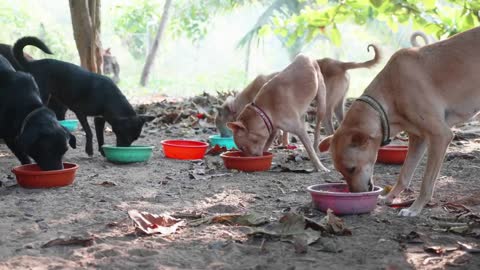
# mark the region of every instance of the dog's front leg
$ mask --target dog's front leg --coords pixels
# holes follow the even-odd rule
[[[269,149],[275,138],[277,134],[277,130],[274,130],[269,136],[269,138],[268,138],[263,150],[263,152],[268,152]]]
[[[102,117],[95,117],[94,120],[96,134],[99,152],[100,152],[102,156],[105,156],[102,146],[104,143],[104,137],[105,119]]]
[[[453,134],[450,129],[447,128],[440,131],[444,133],[436,134],[429,134],[428,141],[428,160],[421,186],[420,193],[414,203],[407,209],[402,209],[399,214],[401,216],[415,216],[419,214],[425,205],[429,202],[432,197],[436,179],[438,176],[447,149],[449,144],[453,138]]]
[[[385,197],[381,198],[386,204],[392,203],[395,198],[407,187],[408,187],[417,166],[419,162],[423,156],[425,152],[426,146],[426,139],[409,133],[409,143],[407,156],[403,166],[402,166],[400,174],[396,184],[390,192]]]
[[[11,139],[7,139],[5,138],[4,140],[9,149],[10,149],[21,163],[23,165],[32,163],[31,160],[25,152],[21,150],[21,149],[15,141]]]
[[[88,123],[87,118],[85,115],[83,115],[76,113],[76,115],[82,126],[86,134],[86,141],[85,150],[86,152],[90,157],[93,156],[93,135],[90,127]]]

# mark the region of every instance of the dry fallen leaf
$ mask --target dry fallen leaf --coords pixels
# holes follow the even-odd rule
[[[327,233],[333,234],[336,235],[352,235],[352,234],[351,230],[347,228],[344,222],[344,220],[334,215],[333,211],[331,209],[327,209],[327,214],[322,220],[320,223],[325,229]]]
[[[210,155],[214,156],[219,155],[224,152],[228,151],[229,150],[225,147],[220,147],[219,145],[215,145],[215,146],[208,150],[206,154],[206,155]]]
[[[252,227],[264,225],[264,224],[268,223],[268,218],[260,215],[256,213],[249,213],[247,214],[224,214],[218,215],[211,217],[205,217],[189,222],[189,226],[198,226],[204,224],[223,224],[237,226],[252,226]]]
[[[160,215],[152,214],[145,212],[140,212],[136,210],[129,210],[128,213],[129,217],[133,220],[137,228],[146,234],[152,234],[159,233],[163,235],[168,235],[174,233],[178,228],[180,226],[184,225],[184,221],[179,219],[174,218],[167,214]]]
[[[85,247],[92,246],[94,243],[94,237],[86,237],[88,238],[76,237],[75,236],[68,239],[64,239],[60,238],[52,240],[48,242],[41,246],[42,248],[46,248],[54,246],[66,246],[79,245]]]

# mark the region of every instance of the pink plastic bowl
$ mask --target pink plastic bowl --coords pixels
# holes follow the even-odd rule
[[[335,214],[340,215],[355,214],[370,213],[376,206],[377,198],[382,191],[382,187],[375,186],[374,191],[357,193],[350,193],[347,184],[342,183],[338,184],[332,183],[334,184],[328,184],[312,185],[307,188],[311,195],[314,207],[325,213],[329,208],[333,210]]]
[[[167,158],[176,159],[186,160],[190,160],[203,159],[207,149],[208,145],[207,143],[199,141],[187,140],[165,140],[161,142],[163,147],[164,153]]]

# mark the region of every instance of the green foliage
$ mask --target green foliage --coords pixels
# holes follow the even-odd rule
[[[150,24],[152,27],[152,31],[156,30],[161,14],[163,6],[162,6],[160,1],[140,0],[133,0],[125,2],[121,5],[116,6],[114,10],[114,14],[113,18],[114,22],[114,30],[116,34],[122,37],[131,54],[137,58],[143,58],[147,46],[145,38],[148,33]]]
[[[171,30],[174,34],[174,37],[185,36],[194,42],[198,42],[204,39],[204,38],[208,32],[211,22],[215,15],[224,13],[247,4],[252,4],[264,2],[268,2],[269,1],[251,0],[205,0],[197,1],[186,0],[182,1],[176,1],[175,6],[175,15],[172,19],[170,25]]]
[[[22,9],[18,8],[14,8],[12,4],[7,1],[0,1],[0,25],[2,29],[7,29],[10,31],[0,31],[0,42],[5,43],[11,43],[12,39],[16,38],[16,34],[20,34],[24,28],[26,28],[28,22],[30,18],[28,14]]]
[[[292,40],[300,39],[309,42],[319,35],[328,37],[337,46],[341,44],[341,34],[338,29],[338,25],[344,23],[353,23],[363,25],[372,20],[384,21],[393,31],[397,31],[399,24],[411,24],[415,29],[422,30],[429,34],[435,35],[439,39],[444,38],[480,25],[480,1],[470,0],[463,1],[453,0],[438,1],[433,0],[337,0],[330,1],[305,1],[309,3],[300,12],[294,11],[293,15],[281,21],[269,24],[275,34],[283,38],[288,38]],[[288,47],[293,43],[287,43]]]

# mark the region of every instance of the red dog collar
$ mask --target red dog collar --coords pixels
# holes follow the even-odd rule
[[[257,114],[261,117],[265,124],[270,135],[273,131],[273,125],[271,120],[265,112],[253,102],[250,104]]]

